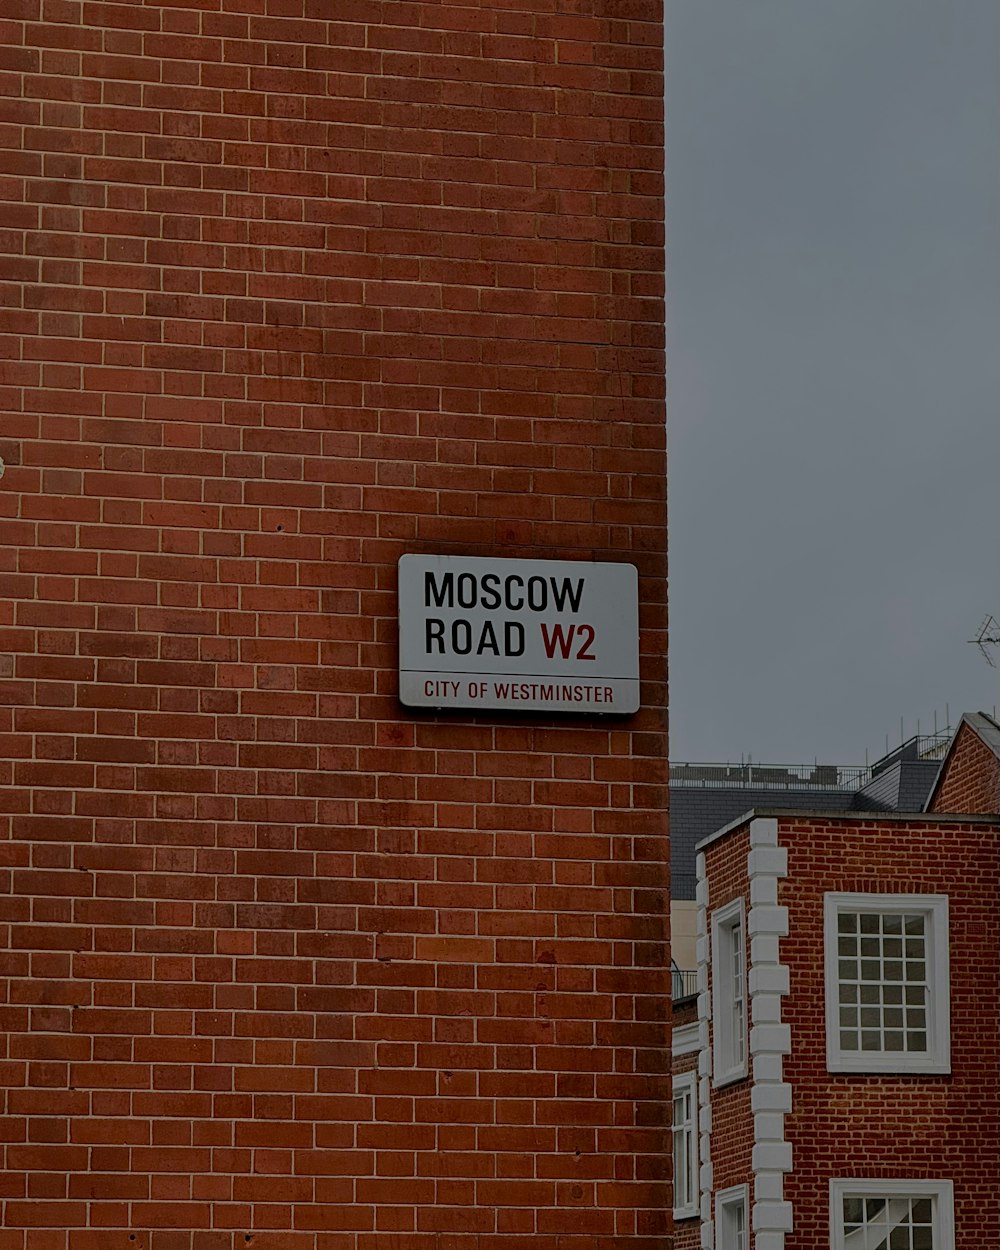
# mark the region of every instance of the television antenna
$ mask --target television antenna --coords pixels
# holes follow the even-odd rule
[[[991,613],[983,621],[975,638],[967,640],[971,643],[977,645],[992,668],[997,666],[990,652],[990,648],[1000,648],[1000,623]]]

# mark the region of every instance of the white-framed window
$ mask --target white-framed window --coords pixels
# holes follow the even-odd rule
[[[716,1195],[715,1204],[715,1242],[716,1250],[748,1250],[748,1186],[742,1185],[723,1190]]]
[[[674,1200],[674,1215],[676,1219],[691,1218],[698,1216],[700,1209],[698,1166],[697,1107],[697,1077],[693,1071],[673,1077],[673,1110],[672,1121]]]
[[[953,1195],[952,1182],[947,1180],[835,1179],[830,1181],[830,1242],[832,1250],[955,1250]]]
[[[825,895],[825,961],[828,1070],[835,1072],[901,1072],[944,1073],[950,1072],[950,1028],[948,900],[944,895],[829,893]]]
[[[745,916],[744,899],[738,898],[713,913],[711,924],[712,958],[712,1026],[714,1083],[719,1085],[743,1078],[747,1073],[747,997]]]

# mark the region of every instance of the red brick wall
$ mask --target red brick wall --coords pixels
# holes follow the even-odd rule
[[[751,1088],[752,1064],[749,1058],[749,995],[746,1000],[747,1018],[748,1076],[744,1079],[711,1090],[712,1125],[710,1150],[713,1169],[713,1185],[716,1192],[738,1185],[752,1183],[751,1158],[753,1143],[753,1122],[751,1108]],[[711,914],[738,897],[743,897],[745,926],[750,904],[747,858],[749,851],[749,827],[745,826],[709,846],[705,849],[706,871],[709,882],[708,915],[711,933]],[[745,953],[745,968],[750,972],[749,939]],[[709,963],[709,989],[712,990],[712,967]],[[710,1047],[714,1021],[710,1029]]]
[[[999,814],[1000,810],[1000,760],[968,724],[962,724],[932,798],[930,810],[937,812]]]
[[[599,0],[564,13],[548,0],[461,5],[373,0],[226,0],[208,5],[9,0],[0,16],[4,349],[2,646],[5,843],[2,856],[3,1250],[81,1247],[442,1248],[660,1246],[666,1219],[666,930],[661,12],[657,0]],[[395,699],[395,561],[410,551],[634,560],[640,571],[644,709],[628,722],[437,719],[403,713]]]
[[[795,1230],[786,1240],[787,1250],[814,1250],[828,1239],[828,1182],[831,1177],[952,1178],[955,1184],[956,1244],[960,1248],[1000,1245],[1000,1096],[996,1076],[1000,1060],[1000,878],[997,828],[974,825],[781,818],[778,837],[789,853],[789,874],[780,886],[780,901],[789,907],[789,937],[781,942],[782,959],[790,966],[791,995],[783,1002],[783,1019],[791,1025],[792,1049],[784,1070],[793,1087],[793,1113],[786,1118],[786,1132],[793,1149],[793,1172],[785,1180],[785,1196],[793,1202]],[[950,922],[952,1075],[945,1076],[830,1075],[826,1070],[823,950],[823,893],[828,890],[896,893],[919,892],[949,894]]]

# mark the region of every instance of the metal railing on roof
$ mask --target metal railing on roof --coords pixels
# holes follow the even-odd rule
[[[845,767],[823,764],[799,765],[764,765],[752,763],[708,763],[680,762],[670,764],[670,786],[688,787],[790,790],[807,789],[853,791],[865,785],[871,776],[870,768],[862,766]]]
[[[952,738],[953,730],[949,727],[934,734],[913,736],[872,764],[863,766],[843,766],[832,764],[775,765],[755,763],[748,759],[738,762],[674,762],[670,764],[669,780],[672,787],[783,790],[855,791],[864,787],[878,774],[898,761],[942,761]]]
[[[915,738],[917,755],[918,759],[925,760],[929,759],[940,760],[944,758],[953,736],[953,732],[949,729],[932,735],[922,735]]]

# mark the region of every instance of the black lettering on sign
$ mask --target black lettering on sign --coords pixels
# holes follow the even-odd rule
[[[554,600],[557,610],[563,611],[568,598],[573,613],[579,612],[584,582],[583,578],[577,579],[574,589],[568,577],[563,578],[561,585],[557,585],[555,577],[551,579]]]
[[[502,632],[503,642],[502,649],[497,625],[488,620],[474,627],[467,618],[458,618],[447,622],[438,618],[426,618],[425,623],[425,654],[430,655],[454,654],[463,656],[471,654],[516,657],[525,654],[525,634],[523,625],[515,621],[504,622]]]
[[[495,656],[499,656],[500,652],[499,647],[494,628],[491,622],[487,621],[484,625],[479,640],[476,651],[477,655],[482,655],[488,651]]]
[[[500,578],[498,574],[485,574],[481,580],[481,602],[484,607],[491,610],[499,607],[501,603],[501,597],[499,592]]]
[[[524,601],[523,596],[513,597],[511,591],[512,586],[523,588],[524,583],[522,578],[516,575],[506,577],[504,586],[505,592],[505,601],[507,608],[513,611],[520,610],[524,605]]]
[[[534,576],[529,578],[527,586],[528,607],[537,612],[544,611],[547,606],[548,596],[548,588],[545,579],[539,576]]]
[[[452,648],[457,654],[466,655],[472,651],[472,632],[470,623],[462,617],[452,622],[451,633]]]
[[[444,637],[444,621],[429,617],[425,622],[425,650],[427,654],[435,653],[434,643],[437,643],[436,652],[444,655],[445,648]]]
[[[425,571],[425,606],[429,607],[433,605],[439,608],[453,606],[454,578],[452,573],[443,573],[440,587],[436,584],[434,572]]]
[[[510,574],[501,582],[500,574],[488,573],[480,578],[469,572],[458,574],[447,572],[438,575],[429,570],[424,573],[424,601],[426,607],[449,608],[459,607],[469,609],[479,605],[492,611],[503,605],[514,613],[527,607],[534,612],[546,611],[551,601],[560,613],[568,607],[574,614],[579,612],[583,593],[584,579],[545,577],[536,574],[526,580],[518,574]]]

